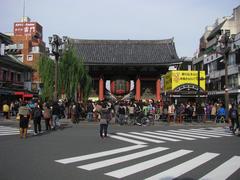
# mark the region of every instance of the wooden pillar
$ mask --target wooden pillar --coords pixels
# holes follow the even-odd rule
[[[160,79],[157,79],[156,84],[156,100],[159,101],[161,100],[161,90]]]
[[[136,83],[136,89],[135,100],[138,101],[141,99],[141,83],[140,78],[137,78]]]
[[[100,101],[104,100],[104,82],[103,78],[100,78],[99,81],[99,99]]]

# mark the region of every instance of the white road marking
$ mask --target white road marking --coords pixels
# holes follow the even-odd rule
[[[180,140],[171,138],[158,136],[154,135],[146,134],[147,132],[146,130],[146,133],[131,132],[130,133],[132,134],[144,136],[154,138],[163,140],[177,142],[182,140]]]
[[[192,132],[188,130],[184,130],[186,129],[182,130],[177,130],[180,132],[191,134],[200,136],[205,137],[213,137],[218,138],[222,136],[215,135],[211,135],[204,133],[196,132]],[[171,129],[170,131],[172,131]]]
[[[216,180],[214,179],[220,180],[224,180],[226,179],[237,170],[240,168],[240,156],[233,156],[233,157],[224,163],[201,178],[201,180]]]
[[[123,178],[125,177],[136,173],[150,168],[164,163],[172,160],[190,153],[193,151],[187,150],[179,150],[162,156],[157,158],[146,161],[130,166],[117,170],[110,172],[104,174],[106,175],[117,178]]]
[[[124,141],[135,144],[147,144],[147,143],[140,141],[135,140],[123,137],[115,135],[109,135],[109,137]]]
[[[105,151],[100,152],[86,155],[79,156],[68,158],[58,160],[54,160],[59,163],[66,164],[82,161],[96,158],[107,156],[120,153],[129,151],[142,148],[147,146],[145,145],[133,145],[135,146],[130,146],[122,148],[115,149],[111,150]]]
[[[197,140],[193,138],[179,136],[165,133],[166,132],[162,131],[164,133],[158,132],[145,132],[151,134],[164,136],[169,137],[181,139],[188,140]]]
[[[115,133],[118,135],[124,136],[128,137],[142,140],[155,143],[163,143],[166,141],[154,140],[149,138],[137,136],[129,134],[123,133]]]
[[[195,138],[206,139],[209,137],[203,137],[199,136],[201,137],[193,135],[192,135],[177,131],[173,131],[170,130],[166,131],[165,132],[165,133],[174,134],[175,135],[188,137]],[[162,132],[162,133],[165,131],[156,131],[158,132]]]
[[[160,180],[158,179],[170,180],[174,179],[197,167],[203,164],[219,155],[220,154],[212,153],[205,153],[201,155],[196,157],[196,158],[190,160],[176,166],[160,173],[146,179],[147,180]]]
[[[83,169],[88,170],[92,170],[101,168],[116,164],[123,162],[128,161],[142,157],[150,155],[158,152],[163,151],[170,148],[161,147],[157,147],[157,148],[150,149],[143,151],[142,151],[135,153],[123,156],[110,159],[97,162],[80,166],[77,167]]]

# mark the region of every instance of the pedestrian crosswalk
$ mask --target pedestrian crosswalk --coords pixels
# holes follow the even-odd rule
[[[135,132],[129,132],[125,133],[119,132],[112,134],[108,135],[112,138],[124,141],[135,144],[142,144],[155,143],[176,142],[186,140],[193,141],[191,140],[204,139],[215,138],[228,137],[233,136],[232,133],[226,131],[225,129],[221,128],[200,128],[196,129],[187,129],[167,130],[166,131],[160,130],[152,132],[151,131]]]
[[[15,135],[19,135],[20,131],[19,133],[19,128],[4,126],[0,126],[0,136],[4,136]],[[33,130],[28,130],[28,133],[33,133]]]
[[[209,152],[205,152],[201,154],[192,150],[184,149],[176,150],[165,147],[151,147],[147,145],[134,145],[131,146],[90,154],[62,159],[56,160],[55,161],[62,164],[68,164],[73,163],[76,168],[89,171],[102,170],[97,172],[110,177],[121,179],[128,177],[132,178],[139,173],[149,170],[141,179],[153,180],[166,179],[172,179],[180,177],[184,177],[185,173],[196,171],[198,175],[197,179],[207,180],[226,179],[230,177],[235,173],[240,171],[240,156],[233,156],[226,160],[226,157],[222,154]],[[214,161],[218,156],[218,160],[223,157],[224,161]],[[205,169],[202,167],[207,167],[210,163],[211,169]],[[155,168],[155,171],[151,171],[151,168]]]

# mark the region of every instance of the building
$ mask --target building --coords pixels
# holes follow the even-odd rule
[[[98,96],[98,99],[102,100],[107,98],[108,94],[115,96],[118,99],[124,98],[123,95],[127,96],[131,99],[139,100],[152,98],[160,102],[161,98],[160,80],[161,76],[167,72],[170,66],[178,66],[182,61],[178,58],[173,39],[157,40],[88,40],[70,39],[70,43],[72,43],[76,49],[78,56],[83,58],[84,63],[87,67],[89,73],[93,80],[93,91],[92,96]],[[108,91],[106,82],[110,82],[110,87]]]
[[[5,47],[10,45],[12,42],[9,36],[3,35],[5,34],[0,33],[0,86],[0,107],[2,107],[2,103],[6,100],[9,102],[20,98],[24,99],[33,97],[33,93],[31,91],[31,79],[33,71],[31,67],[24,64],[15,57],[11,55],[6,54],[5,49]]]
[[[209,100],[216,101],[224,101],[225,90],[229,92],[230,102],[240,102],[240,51],[239,47],[240,29],[240,5],[233,10],[232,16],[225,17],[217,19],[215,23],[211,26],[207,27],[203,35],[200,39],[199,47],[199,51],[197,55],[193,59],[193,66],[195,70],[205,70],[206,74],[206,79],[208,95]],[[228,36],[229,40],[226,48],[230,50],[228,54],[227,62],[228,82],[228,87],[226,90],[225,83],[225,63],[224,56],[225,52],[222,50],[219,42],[224,35]]]
[[[36,92],[37,93],[39,89],[40,80],[39,75],[37,71],[37,64],[38,60],[43,53],[45,53],[45,44],[43,41],[42,27],[39,23],[35,22],[31,22],[29,18],[27,17],[23,17],[20,22],[15,22],[14,25],[14,31],[12,36],[11,37],[11,41],[12,39],[13,43],[5,47],[8,54],[11,54],[15,56],[15,57],[26,65],[30,66],[35,70],[32,77],[32,82],[31,87],[32,91]]]

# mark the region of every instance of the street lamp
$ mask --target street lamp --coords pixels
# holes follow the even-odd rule
[[[224,90],[225,100],[226,116],[227,121],[229,116],[229,114],[228,116],[229,108],[229,99],[228,78],[228,59],[229,53],[231,49],[232,38],[231,40],[230,35],[230,33],[225,32],[227,33],[220,35],[219,34],[216,36],[218,43],[219,52],[216,52],[222,55],[223,55],[223,59],[225,66],[225,83]]]
[[[67,38],[65,37],[64,36],[63,41],[59,36],[55,34],[51,37],[49,37],[49,44],[51,47],[51,51],[53,56],[54,55],[56,63],[55,64],[55,75],[54,84],[55,82],[54,87],[54,98],[53,96],[54,101],[57,101],[58,97],[58,64],[59,58],[61,54],[63,49],[63,45]]]

